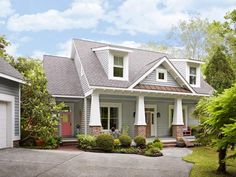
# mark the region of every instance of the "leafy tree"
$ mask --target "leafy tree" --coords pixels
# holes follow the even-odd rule
[[[56,135],[57,128],[59,117],[59,113],[62,108],[65,105],[61,104],[57,105],[54,98],[49,94],[46,87],[47,81],[42,65],[41,61],[29,58],[25,58],[21,57],[16,60],[10,58],[9,61],[24,77],[27,83],[21,86],[21,110],[22,122],[21,126],[22,130],[22,142],[32,139],[41,139],[47,142]]]
[[[229,58],[228,60],[220,47],[218,47],[215,52],[213,56],[208,63],[205,70],[206,81],[215,89],[220,93],[225,89],[231,87],[235,80],[235,75]]]
[[[0,34],[0,57],[7,58],[5,57],[9,58],[10,57],[6,52],[5,48],[11,44],[5,39],[5,36],[1,36]]]
[[[222,173],[226,173],[226,165],[227,149],[229,149],[232,144],[236,142],[236,126],[235,128],[236,114],[235,110],[236,104],[236,84],[229,89],[226,89],[223,93],[208,99],[204,99],[199,102],[197,106],[195,111],[202,120],[203,121],[204,135],[206,137],[210,137],[211,144],[216,146],[218,150],[219,156],[218,155],[219,161],[219,166],[217,171]]]
[[[206,54],[205,50],[206,44],[206,40],[207,30],[209,23],[206,19],[204,20],[203,20],[199,17],[194,17],[187,21],[180,21],[178,25],[173,27],[169,34],[169,39],[174,39],[178,41],[180,46],[184,46],[185,50],[184,56],[181,57],[184,57],[198,59],[202,59]]]

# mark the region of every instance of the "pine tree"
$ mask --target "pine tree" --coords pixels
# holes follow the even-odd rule
[[[206,80],[218,93],[221,93],[224,89],[229,88],[231,87],[235,80],[235,76],[230,59],[226,58],[226,55],[223,53],[222,48],[218,47],[215,52],[213,56],[209,61],[209,63],[207,64],[205,72]]]

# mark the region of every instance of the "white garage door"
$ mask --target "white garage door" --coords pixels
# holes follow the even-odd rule
[[[1,102],[0,100],[0,148],[4,148],[7,147],[6,138],[7,133],[6,126],[7,109],[7,104],[5,102]]]

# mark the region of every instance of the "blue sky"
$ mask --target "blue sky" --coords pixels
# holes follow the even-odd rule
[[[5,35],[12,44],[6,51],[16,57],[19,56],[42,57],[43,54],[47,54],[69,56],[71,38],[80,38],[93,40],[107,42],[134,47],[137,47],[144,43],[151,41],[166,44],[171,44],[175,42],[166,39],[166,35],[169,30],[181,20],[187,20],[195,15],[199,15],[203,18],[222,21],[225,13],[236,7],[236,0],[46,0],[0,0],[0,35]]]

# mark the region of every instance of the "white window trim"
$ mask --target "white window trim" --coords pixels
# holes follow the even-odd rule
[[[190,85],[190,86],[195,87],[200,87],[200,66],[192,65],[187,65],[186,72],[186,78],[187,80]],[[190,84],[190,67],[195,67],[196,69],[196,84]]]
[[[183,105],[182,108],[183,109],[185,110],[185,117],[186,115],[185,120],[185,128],[189,127],[188,126],[188,114],[187,110],[188,112],[187,105]],[[169,119],[169,128],[173,127],[172,126],[171,117],[171,109],[174,109],[174,105],[169,105],[169,112],[168,110],[169,114],[169,117],[168,115]]]
[[[161,82],[167,82],[167,71],[168,70],[164,69],[157,68],[156,71],[156,81]],[[159,73],[164,73],[164,79],[159,79]]]
[[[107,108],[113,107],[117,107],[118,109],[118,127],[119,131],[121,131],[122,125],[122,103],[118,103],[106,102],[101,102],[100,104],[100,108],[103,107],[109,107]],[[110,123],[109,118],[110,120],[110,116],[108,114],[108,124]],[[102,129],[105,131],[111,131],[108,129]]]
[[[116,66],[121,67],[117,65],[114,65],[114,56],[119,56],[119,54],[118,55],[114,54],[111,52],[109,52],[108,68],[108,79],[111,80],[117,80],[128,81],[128,71],[129,73],[128,68],[129,68],[128,59],[128,55],[126,54],[125,56],[121,55],[120,56],[124,57],[123,58],[123,77],[114,77],[113,72],[114,74],[114,66]]]

